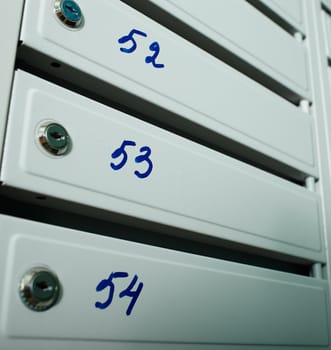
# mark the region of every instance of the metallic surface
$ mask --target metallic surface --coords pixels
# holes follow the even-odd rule
[[[83,22],[83,17],[82,12],[77,2],[70,0],[55,0],[54,5],[54,12],[61,22],[65,24],[67,26],[71,28],[76,28],[76,29],[82,26]]]
[[[56,275],[51,271],[47,268],[43,267],[33,267],[25,273],[20,282],[19,289],[19,294],[22,301],[27,307],[34,311],[45,311],[51,308],[58,300],[60,293],[60,284],[58,279]]]
[[[51,122],[44,122],[39,126],[37,134],[38,139],[43,148],[53,155],[63,155],[69,152],[71,148],[71,140],[69,135],[65,128],[61,125],[57,123]]]

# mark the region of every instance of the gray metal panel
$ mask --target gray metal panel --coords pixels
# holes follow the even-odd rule
[[[1,19],[0,24],[0,41],[1,45],[0,64],[0,156],[1,158],[3,143],[3,138],[5,131],[11,88],[14,70],[16,51],[19,35],[21,19],[23,8],[23,0],[13,0],[9,1],[4,1],[1,5],[1,12],[4,14]]]
[[[305,33],[305,26],[303,14],[303,4],[304,0],[258,0],[263,3],[269,7],[286,21],[290,23],[302,32]]]
[[[4,184],[128,215],[185,229],[204,234],[316,260],[324,260],[324,253],[320,240],[320,219],[319,196],[303,188],[173,134],[61,88],[19,70],[15,80],[3,165],[2,180]],[[50,155],[43,150],[36,139],[37,126],[49,119],[61,123],[68,131],[72,138],[72,151],[67,155],[58,157]],[[112,157],[112,153],[119,148],[124,140],[136,141],[136,148],[132,145],[127,147],[128,160],[124,167],[117,171],[110,167],[110,163],[120,164],[124,158],[124,154]],[[144,174],[151,168],[147,161],[140,162],[136,157],[145,154],[143,146],[149,146],[152,152],[150,159],[154,167],[147,178],[139,178],[136,172]]]
[[[2,349],[8,349],[7,345],[19,338],[26,339],[25,349],[30,349],[29,342],[37,338],[41,341],[33,349],[40,349],[54,339],[72,340],[89,340],[90,347],[102,339],[104,349],[119,341],[133,343],[124,345],[123,349],[135,348],[136,342],[154,342],[155,349],[164,349],[163,343],[182,343],[199,344],[203,350],[209,345],[241,345],[272,346],[282,345],[286,348],[296,346],[328,348],[328,321],[329,315],[327,282],[320,280],[237,264],[93,235],[86,233],[9,217],[0,216],[0,243],[1,256],[5,263],[0,265],[0,276],[3,283],[0,289],[0,295],[2,315],[0,345]],[[32,267],[41,265],[48,267],[57,274],[63,289],[63,294],[58,304],[48,311],[34,312],[25,307],[19,298],[17,287],[23,274]],[[111,286],[97,293],[96,286],[113,272],[119,271],[129,274],[126,278],[113,279],[114,294],[112,302],[104,309],[95,308],[95,303],[107,300]],[[131,290],[136,290],[138,283],[144,283],[130,315],[125,314],[131,299],[128,295],[119,299],[119,293],[126,288],[136,274],[138,280]],[[71,349],[78,348],[73,341]]]
[[[322,11],[321,14],[322,24],[323,22],[324,37],[321,37],[321,41],[322,40],[324,39],[326,48],[326,54],[330,60],[331,58],[331,18],[330,14],[324,11]]]
[[[155,4],[194,28],[249,63],[293,90],[306,97],[310,98],[306,56],[307,52],[305,46],[287,33],[275,23],[245,1],[239,0],[224,1],[214,0],[188,2],[184,0],[150,0]]]
[[[322,203],[323,203],[324,239],[328,247],[327,252],[327,263],[325,267],[325,274],[330,282],[331,276],[331,270],[330,266],[331,258],[330,242],[331,236],[331,176],[331,125],[330,121],[331,111],[331,77],[330,68],[327,63],[326,54],[330,52],[327,44],[327,40],[330,44],[331,35],[326,38],[325,26],[323,26],[325,18],[330,16],[324,11],[321,11],[321,7],[319,1],[307,1],[306,6],[307,30],[310,38],[309,43],[309,49],[311,53],[311,64],[314,87],[314,118],[316,121],[316,133],[317,135],[316,142],[319,148],[320,158],[320,180],[318,183],[318,189],[321,194]],[[331,5],[330,1],[322,3],[328,3]]]
[[[331,13],[331,0],[321,0],[321,2]]]
[[[62,25],[53,14],[52,3],[40,1],[27,1],[25,19],[23,24],[22,39],[25,44],[50,55],[123,89],[163,107],[187,119],[239,142],[292,166],[308,174],[316,175],[310,118],[295,106],[191,44],[120,2],[100,0],[99,11],[95,12],[95,7],[90,1],[82,0],[80,4],[85,15],[85,25],[79,30],[69,30]],[[138,49],[132,54],[122,53],[118,39],[128,34],[133,28],[146,32],[149,37],[134,37],[138,42]],[[164,69],[153,68],[152,64],[145,64],[146,57],[152,53],[149,47],[153,41],[158,41],[161,48],[160,54],[157,59],[157,64],[165,64]],[[125,43],[124,47],[130,47],[131,43]],[[110,27],[105,31],[105,25]]]

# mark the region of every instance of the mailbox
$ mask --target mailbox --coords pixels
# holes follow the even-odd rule
[[[47,340],[48,347],[62,349],[86,349],[95,345],[100,349],[153,349],[181,349],[186,346],[202,349],[225,349],[230,346],[240,349],[262,346],[266,349],[273,347],[290,349],[300,347],[311,349],[324,348],[328,346],[329,305],[327,301],[327,282],[320,280],[223,261],[115,239],[30,221],[11,218],[1,215],[0,220],[1,233],[0,242],[1,258],[0,275],[3,282],[0,289],[2,332],[0,336],[0,346],[4,349],[20,348],[43,349]],[[27,307],[19,292],[19,287],[33,269],[39,266],[56,276],[61,295],[52,307],[42,311]],[[50,292],[54,285],[44,273],[33,286],[33,293],[39,293],[38,287]]]
[[[50,64],[58,64],[57,74],[70,83],[70,72],[61,76],[61,62],[110,85],[93,92],[103,95],[103,99],[114,97],[111,91],[107,92],[108,86],[114,86],[129,95],[121,99],[120,103],[148,119],[174,129],[178,128],[184,133],[198,137],[206,143],[211,142],[202,131],[207,130],[229,139],[310,175],[317,175],[317,169],[312,135],[311,118],[299,108],[226,64],[125,4],[117,1],[99,0],[97,12],[93,2],[86,0],[79,1],[82,21],[74,28],[59,19],[55,12],[54,2],[35,1],[26,1],[21,34],[22,47],[33,51],[51,57]],[[280,33],[270,24],[273,29],[283,40],[284,49],[277,49],[295,58],[290,65],[286,62],[278,59],[280,67],[268,63],[286,76],[293,73],[296,77],[289,78],[307,87],[305,70],[304,47],[286,34]],[[38,55],[30,58],[28,53],[22,59],[40,69]],[[163,112],[150,112],[148,107],[151,103]],[[265,47],[261,44],[257,49],[260,54],[267,55]],[[216,139],[212,141],[217,147],[222,148],[222,141]],[[89,80],[86,79],[85,90],[89,89]],[[261,57],[263,64],[269,59]],[[169,114],[177,116],[170,119]],[[243,150],[241,156],[246,157]],[[77,76],[77,83],[81,82]]]
[[[306,258],[324,259],[324,252],[321,245],[320,212],[320,200],[319,195],[299,186],[159,128],[117,110],[110,108],[24,72],[18,71],[15,79],[4,153],[1,179],[5,185],[70,201],[149,221],[199,233],[202,240],[204,235],[252,245]]]

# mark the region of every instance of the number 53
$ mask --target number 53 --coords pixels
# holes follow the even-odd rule
[[[129,140],[124,140],[119,148],[115,149],[111,155],[112,159],[116,159],[121,158],[121,159],[117,164],[113,162],[110,163],[110,167],[115,171],[117,171],[124,167],[128,160],[128,155],[126,151],[126,147],[136,147],[136,142]],[[134,171],[134,173],[137,177],[142,179],[148,177],[151,173],[153,169],[153,164],[150,158],[152,152],[149,146],[144,146],[139,149],[140,153],[134,159],[136,163],[140,163],[147,162],[147,168],[145,172],[140,172],[137,170]]]

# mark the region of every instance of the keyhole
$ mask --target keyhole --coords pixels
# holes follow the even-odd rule
[[[43,267],[34,267],[26,272],[23,276],[20,282],[19,295],[23,303],[29,308],[34,311],[45,311],[52,307],[58,300],[60,293],[60,283],[56,275],[51,271]]]
[[[56,123],[47,123],[40,126],[38,131],[38,135],[39,141],[44,148],[49,152],[55,155],[62,155],[66,153],[70,150],[71,144],[70,137],[67,132],[65,128],[61,125]]]
[[[40,281],[42,282],[37,282],[36,285],[40,290],[44,292],[50,291],[54,288],[45,281]]]
[[[78,12],[79,11],[72,6],[73,5],[66,4],[65,7],[67,9],[73,13],[77,14]]]
[[[53,139],[58,140],[63,139],[64,136],[62,135],[58,132],[54,131],[55,132],[51,132],[50,135]]]
[[[60,20],[63,24],[69,27],[77,29],[83,25],[83,16],[80,8],[77,2],[73,0],[54,0],[54,10],[56,15]]]

